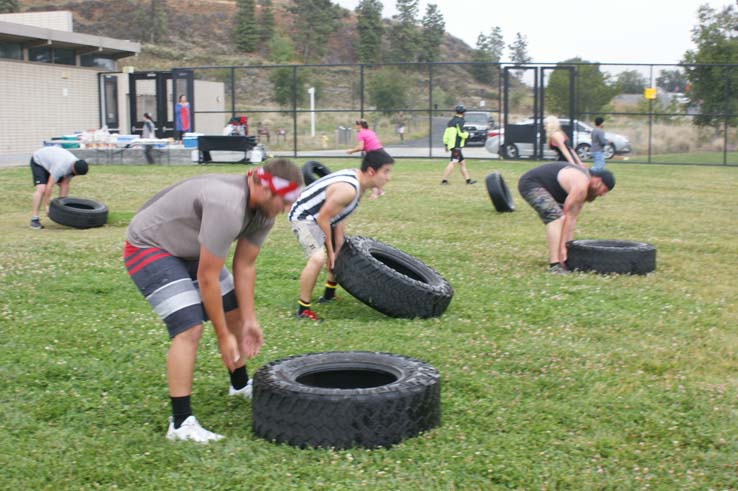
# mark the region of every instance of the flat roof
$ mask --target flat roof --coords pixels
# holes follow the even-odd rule
[[[24,48],[28,48],[47,45],[52,47],[73,48],[80,54],[97,53],[116,59],[124,58],[138,54],[141,49],[141,44],[136,42],[86,34],[44,28],[8,22],[0,21],[0,42],[14,42],[21,43]]]

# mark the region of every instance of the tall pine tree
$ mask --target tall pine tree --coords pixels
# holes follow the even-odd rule
[[[286,10],[292,14],[293,26],[292,37],[295,45],[301,48],[301,56],[304,62],[319,61],[324,53],[331,35],[338,27],[338,20],[342,15],[343,10],[329,0],[292,0]]]
[[[255,0],[237,0],[237,11],[235,19],[234,36],[236,46],[240,51],[247,52],[253,52],[257,50],[260,38],[260,34],[257,25],[255,14]]]
[[[419,61],[430,62],[440,61],[441,55],[441,50],[445,29],[445,21],[443,16],[436,4],[428,4],[425,15],[422,20],[421,43],[421,50],[418,57]]]
[[[358,42],[356,46],[356,52],[358,61],[364,63],[377,63],[381,61],[381,44],[384,31],[384,27],[382,17],[383,4],[378,0],[361,0],[355,11],[357,15],[357,22]]]
[[[416,55],[418,51],[418,29],[417,24],[418,4],[419,0],[396,0],[396,7],[398,14],[392,17],[395,22],[390,31],[391,59],[392,62],[411,62],[416,60]]]
[[[513,43],[509,47],[511,60],[514,64],[519,65],[529,63],[531,62],[531,58],[528,52],[528,44],[526,36],[518,32]]]
[[[264,43],[268,42],[274,34],[275,24],[274,10],[272,0],[259,0],[260,9],[259,26],[260,40]]]

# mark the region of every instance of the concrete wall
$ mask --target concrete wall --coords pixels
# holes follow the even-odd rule
[[[0,59],[0,90],[2,105],[0,112],[0,153],[22,153],[32,151],[42,146],[44,139],[99,127],[99,94],[97,70],[70,66],[26,62]]]

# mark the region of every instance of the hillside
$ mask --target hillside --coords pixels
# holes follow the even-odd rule
[[[143,0],[121,0],[114,2],[99,0],[21,0],[21,11],[68,10],[73,13],[75,31],[85,33],[142,42],[142,54],[126,63],[142,69],[165,69],[174,66],[265,64],[264,53],[241,53],[236,50],[231,36],[236,9],[236,0],[189,0],[167,1],[168,21],[167,39],[159,44],[152,44],[140,26],[150,2]],[[346,11],[348,16],[331,38],[321,63],[356,63],[353,45],[356,34],[356,20],[354,12]],[[443,61],[462,61],[470,59],[472,49],[458,38],[447,35],[442,50]],[[290,16],[284,9],[290,0],[273,0],[277,29],[283,32],[290,32]]]

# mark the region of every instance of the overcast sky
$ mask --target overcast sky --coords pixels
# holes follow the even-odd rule
[[[427,3],[435,3],[442,13],[446,24],[446,31],[473,47],[480,32],[489,33],[493,26],[500,26],[507,46],[513,42],[516,33],[520,32],[527,37],[529,52],[534,62],[545,63],[557,62],[577,56],[589,61],[605,63],[678,63],[686,51],[694,48],[691,39],[691,30],[697,23],[697,11],[699,6],[706,3],[717,9],[735,3],[731,0],[565,0],[543,1],[515,0],[420,0],[419,19],[423,17]],[[395,0],[382,0],[385,18],[396,14]],[[344,7],[353,10],[360,0],[332,0]],[[503,61],[509,61],[509,52],[505,50]]]

